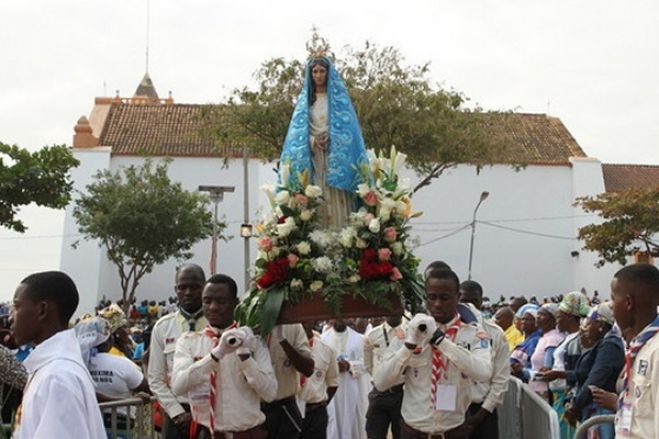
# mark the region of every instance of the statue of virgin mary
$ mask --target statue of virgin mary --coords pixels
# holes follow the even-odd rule
[[[360,180],[360,166],[368,162],[361,130],[346,85],[328,57],[324,56],[312,56],[305,68],[303,89],[298,97],[285,140],[280,160],[280,164],[290,164],[290,179],[295,181],[299,173],[308,170],[313,183],[321,187],[325,201],[323,209],[320,213],[321,225],[335,230],[346,224],[349,216],[355,207],[355,193]]]

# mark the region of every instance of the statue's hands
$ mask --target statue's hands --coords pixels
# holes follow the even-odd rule
[[[328,141],[328,137],[327,134],[322,134],[319,136],[314,137],[313,144],[314,147],[324,151],[327,150]]]

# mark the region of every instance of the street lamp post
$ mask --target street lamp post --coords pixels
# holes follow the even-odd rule
[[[468,280],[471,280],[472,265],[473,255],[474,242],[476,222],[476,218],[477,212],[481,204],[489,195],[489,191],[483,191],[480,196],[479,202],[477,204],[474,210],[471,225],[471,234],[469,255],[468,274]]]
[[[234,186],[225,186],[201,185],[197,189],[202,192],[208,192],[211,200],[214,204],[214,216],[212,240],[211,257],[209,262],[209,266],[211,275],[217,274],[217,250],[218,228],[217,224],[218,222],[218,206],[221,201],[223,201],[224,193],[229,193],[234,192],[235,188]]]

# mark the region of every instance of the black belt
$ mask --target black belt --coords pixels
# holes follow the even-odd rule
[[[294,395],[289,397],[278,400],[270,402],[263,402],[261,403],[263,407],[269,408],[282,406],[291,403],[295,403],[295,399]]]
[[[324,407],[327,405],[327,401],[321,401],[323,402],[313,403],[307,403],[305,406],[305,411],[312,411],[322,407]]]

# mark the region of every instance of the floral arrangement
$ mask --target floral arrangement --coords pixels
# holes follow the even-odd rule
[[[283,303],[295,303],[319,293],[334,313],[339,315],[343,298],[349,294],[360,295],[375,306],[392,307],[390,299],[394,293],[401,297],[406,308],[416,310],[423,301],[423,284],[418,273],[419,260],[408,249],[410,225],[408,221],[421,213],[412,213],[409,181],[398,176],[407,156],[392,148],[388,157],[369,151],[369,164],[360,169],[363,183],[358,186],[357,198],[361,207],[350,216],[349,224],[337,232],[320,229],[318,219],[319,209],[324,201],[321,188],[311,184],[307,170],[296,179],[289,179],[289,165],[281,165],[278,188],[265,188],[273,211],[255,228],[258,249],[253,286],[236,310],[236,318],[242,323],[266,333],[275,325]]]

